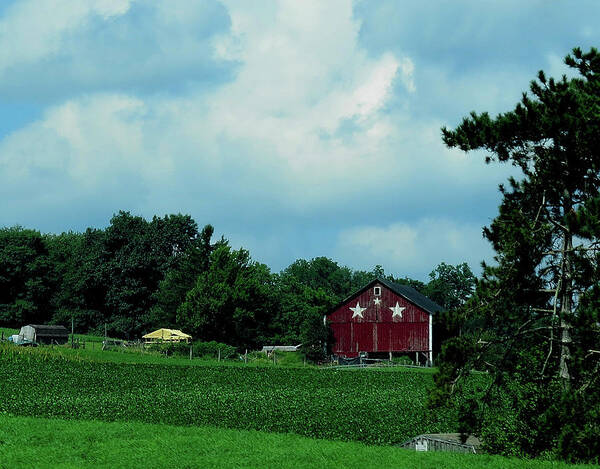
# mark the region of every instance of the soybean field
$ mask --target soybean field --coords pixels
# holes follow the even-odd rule
[[[0,412],[13,415],[111,421],[133,421],[177,425],[209,425],[229,428],[291,433],[317,438],[365,442],[369,444],[398,444],[417,434],[456,431],[456,417],[451,410],[431,411],[426,406],[428,389],[433,385],[431,374],[417,371],[356,371],[303,368],[200,366],[164,366],[153,364],[99,363],[31,351],[16,353],[9,348],[0,348]]]

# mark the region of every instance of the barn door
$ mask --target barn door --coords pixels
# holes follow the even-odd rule
[[[371,322],[364,322],[358,323],[352,323],[354,331],[353,343],[356,352],[370,352],[375,351],[374,346],[374,334],[376,334],[375,323]]]

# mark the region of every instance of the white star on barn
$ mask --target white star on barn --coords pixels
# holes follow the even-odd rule
[[[360,307],[358,300],[357,303],[355,307],[354,308],[350,307],[349,309],[354,312],[352,318],[358,317],[363,318],[363,316],[362,312],[368,308],[364,308]]]
[[[392,310],[392,317],[399,316],[401,319],[402,317],[402,312],[407,308],[403,307],[400,307],[398,302],[395,303],[397,304],[393,307],[389,307],[390,310]]]
[[[379,298],[375,298],[374,303],[376,305],[380,305],[381,301],[381,299]]]

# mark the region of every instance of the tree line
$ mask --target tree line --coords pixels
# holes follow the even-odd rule
[[[15,327],[30,323],[74,324],[77,331],[103,334],[106,326],[109,336],[134,339],[159,327],[180,328],[200,340],[222,342],[242,348],[251,348],[266,344],[314,344],[326,341],[328,332],[322,317],[346,297],[376,277],[410,285],[449,309],[463,303],[474,287],[475,278],[467,264],[453,266],[442,263],[435,268],[428,283],[408,278],[396,278],[377,266],[371,271],[353,270],[325,257],[308,260],[299,259],[280,272],[274,274],[266,264],[255,261],[247,250],[233,248],[226,238],[214,239],[214,228],[209,224],[202,228],[188,215],[175,214],[147,219],[122,211],[114,215],[105,229],[88,228],[84,233],[42,234],[38,231],[17,227],[0,228],[0,325]]]

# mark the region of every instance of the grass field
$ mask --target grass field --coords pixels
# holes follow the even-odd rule
[[[77,340],[88,342],[101,343],[105,338],[101,336],[98,336],[86,334],[74,334],[74,339]],[[4,337],[6,338],[11,335],[18,334],[20,329],[0,327],[0,333],[4,331]],[[69,333],[69,341],[71,335]]]
[[[232,359],[218,361],[216,358],[194,356],[191,361],[188,356],[167,356],[161,353],[137,347],[113,347],[103,351],[101,342],[85,340],[85,348],[72,349],[69,345],[63,346],[41,346],[36,349],[40,351],[45,351],[55,355],[78,360],[87,360],[97,362],[128,363],[187,366],[207,366],[213,364],[217,366],[246,366],[313,367],[305,362],[299,353],[291,352],[277,352],[275,362],[262,353],[249,353],[247,364],[239,356]]]
[[[55,346],[41,345],[38,350],[44,350],[57,355],[79,359],[100,362],[133,363],[190,366],[206,366],[212,364],[228,366],[240,366],[244,365],[261,366],[308,367],[313,365],[306,363],[299,352],[276,352],[275,360],[259,352],[250,352],[247,356],[247,364],[238,356],[232,359],[218,361],[216,357],[200,357],[194,352],[192,361],[188,356],[168,356],[159,352],[136,346],[123,347],[114,346],[102,351],[102,343],[105,337],[83,334],[74,334],[74,339],[79,348],[70,348],[71,341],[70,337],[68,344],[63,346]],[[3,332],[5,339],[13,334],[18,334],[19,329],[0,328],[0,333]]]
[[[0,327],[0,336],[2,332],[5,339],[11,335],[20,333],[19,332],[19,329],[7,328]]]
[[[582,465],[571,465],[547,461],[528,461],[485,455],[470,455],[446,453],[419,453],[394,447],[367,446],[363,444],[311,439],[295,435],[229,430],[211,427],[184,427],[126,422],[103,422],[16,417],[0,414],[0,468],[121,468],[125,469],[154,468],[282,468],[342,468],[379,469],[392,468],[415,469],[480,469],[572,469],[593,467]]]

